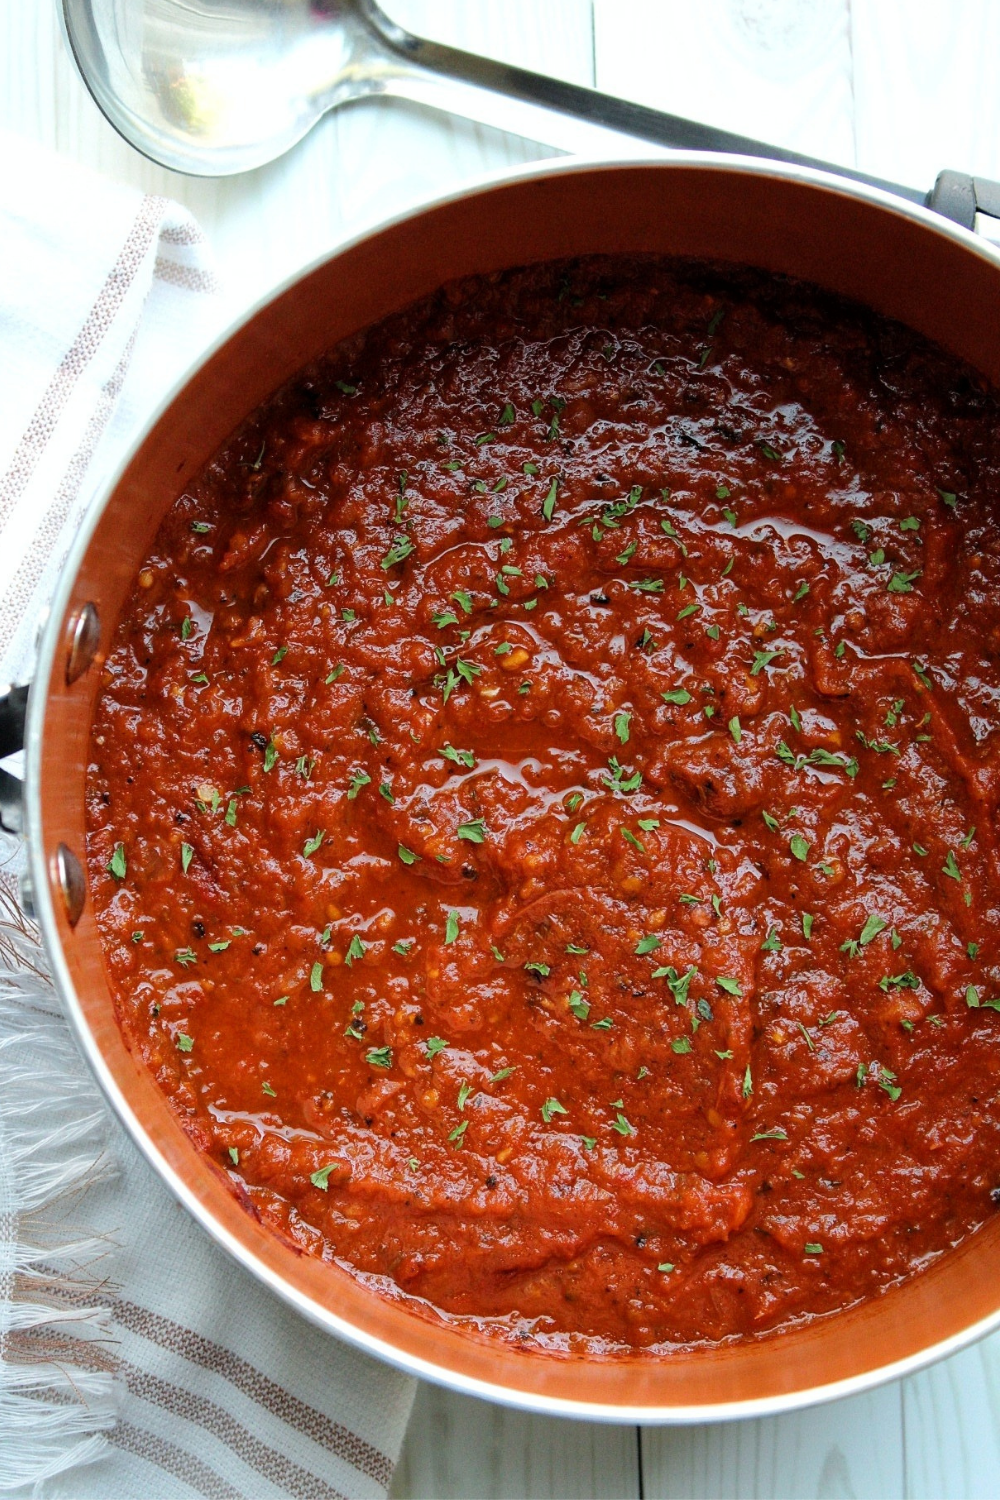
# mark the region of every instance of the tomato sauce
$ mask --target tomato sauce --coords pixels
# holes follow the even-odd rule
[[[426,1314],[551,1352],[655,1349],[755,1334],[851,1304],[908,1276],[983,1223],[1000,1195],[1000,880],[995,823],[1000,781],[1000,554],[998,402],[974,374],[903,328],[800,284],[724,266],[636,259],[545,265],[451,286],[333,352],[258,411],[176,502],[134,584],[108,658],[93,731],[88,800],[90,879],[122,1029],[188,1130],[250,1212],[306,1253],[336,1262]]]

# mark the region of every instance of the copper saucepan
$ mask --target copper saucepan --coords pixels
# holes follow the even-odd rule
[[[466,1392],[549,1413],[627,1422],[686,1422],[769,1414],[861,1390],[911,1372],[1000,1326],[1000,1216],[921,1274],[862,1305],[762,1339],[656,1358],[561,1358],[516,1352],[380,1297],[342,1270],[297,1253],[243,1212],[218,1168],[189,1141],[152,1079],[129,1051],[118,1029],[92,906],[86,899],[84,793],[89,731],[103,660],[127,591],[165,513],[182,489],[246,415],[305,364],[342,339],[457,277],[549,258],[600,252],[652,252],[718,258],[787,273],[856,299],[939,342],[1000,386],[1000,254],[969,231],[879,190],[806,169],[745,158],[692,154],[642,163],[589,165],[569,160],[532,167],[442,200],[356,240],[294,279],[213,348],[162,406],[84,527],[65,567],[45,631],[27,709],[25,802],[30,891],[55,980],[83,1051],[126,1128],[157,1172],[216,1241],[274,1291],[319,1325],[401,1368]],[[22,689],[0,701],[0,729],[18,715]]]

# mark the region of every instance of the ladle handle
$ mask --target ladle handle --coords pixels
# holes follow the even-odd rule
[[[581,86],[416,36],[395,24],[373,0],[361,0],[366,24],[393,61],[382,77],[380,91],[455,113],[571,152],[602,156],[637,150],[641,143],[676,149],[733,153],[803,165],[879,188],[905,200],[927,206],[967,228],[983,230],[989,239],[1000,239],[1000,184],[954,172],[942,172],[929,193],[654,109]]]

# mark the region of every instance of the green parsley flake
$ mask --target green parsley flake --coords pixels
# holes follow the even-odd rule
[[[406,559],[414,550],[414,545],[411,539],[405,536],[399,536],[394,541],[390,549],[381,562],[382,569],[387,570]]]
[[[461,765],[469,769],[474,769],[476,762],[475,754],[470,750],[456,749],[447,743],[436,752],[450,762]]]
[[[181,1032],[176,1036],[176,1045],[178,1050],[185,1053],[191,1052],[194,1044],[193,1039],[185,1033]]]
[[[864,947],[889,925],[888,923],[875,914],[870,914],[866,920],[859,939],[859,944]]]
[[[352,801],[356,799],[360,790],[371,782],[371,778],[369,774],[363,771],[358,771],[353,773],[350,785],[347,792],[347,799]]]
[[[109,873],[116,879],[120,881],[125,879],[127,871],[127,863],[124,843],[117,843],[114,848],[112,856],[106,867]]]
[[[589,1018],[590,1006],[580,990],[575,989],[570,992],[568,1001],[569,1007],[574,1016],[578,1019],[585,1021]]]
[[[453,944],[458,938],[460,930],[460,921],[457,912],[450,910],[447,915],[444,943],[447,945]]]
[[[755,652],[754,660],[750,670],[751,676],[757,676],[773,661],[783,653],[783,647],[772,650],[760,650]]]
[[[543,516],[546,521],[551,521],[556,507],[559,481],[557,477],[553,477],[548,492],[542,503],[542,512]]]

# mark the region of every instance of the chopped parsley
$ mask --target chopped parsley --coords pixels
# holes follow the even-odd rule
[[[876,914],[870,914],[867,918],[859,938],[859,945],[864,946],[871,942],[874,938],[886,928],[889,924]]]
[[[387,570],[406,559],[414,550],[414,544],[408,536],[399,536],[394,540],[393,544],[381,562],[382,569]]]
[[[551,521],[555,511],[557,501],[559,480],[555,476],[551,481],[549,489],[542,503],[542,515],[546,521]],[[555,418],[554,423],[559,419]]]
[[[476,763],[475,755],[472,750],[456,749],[447,743],[436,752],[447,760],[470,769],[474,768]]]
[[[772,650],[760,650],[756,651],[750,670],[751,676],[757,676],[777,658],[784,653],[782,647]]]

